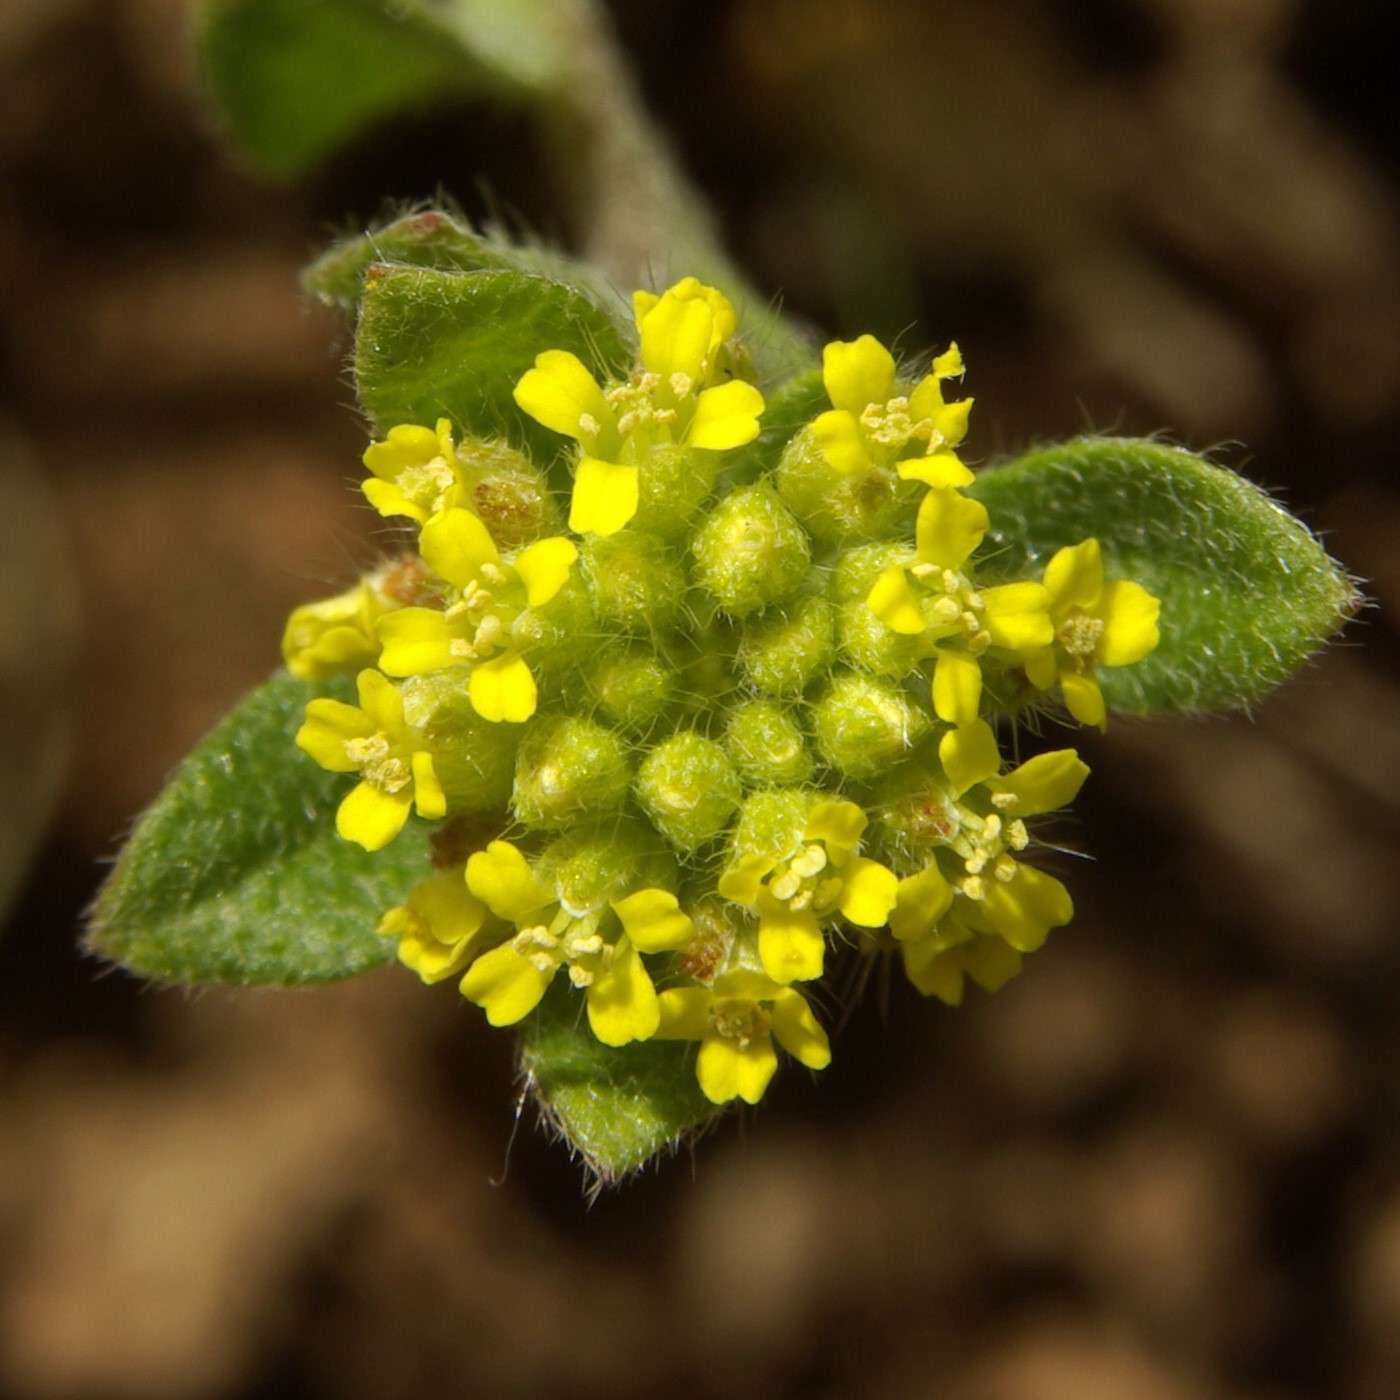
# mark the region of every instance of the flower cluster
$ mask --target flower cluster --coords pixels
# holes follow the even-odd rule
[[[414,812],[432,827],[435,872],[385,915],[380,930],[425,983],[455,978],[493,1026],[519,1024],[548,996],[576,996],[594,1037],[609,1048],[653,1039],[695,1041],[698,1085],[714,1104],[761,1098],[783,1051],[814,1070],[831,1060],[813,992],[835,959],[896,955],[919,992],[956,1004],[967,980],[994,991],[1073,913],[1065,886],[1030,862],[1034,820],[1071,802],[1089,771],[1071,748],[1046,752],[1008,769],[996,730],[1028,705],[1059,702],[1075,722],[1106,725],[1099,670],[1136,662],[1156,645],[1158,603],[1138,582],[1110,577],[1093,538],[1058,550],[1038,578],[988,578],[992,521],[959,454],[972,401],[946,396],[964,368],[954,345],[911,382],[872,336],[827,345],[822,360],[827,407],[770,450],[759,439],[765,398],[744,376],[735,309],[723,295],[689,277],[660,294],[635,294],[636,363],[607,378],[570,353],[544,347],[514,388],[520,413],[558,437],[557,459],[537,462],[507,441],[461,437],[451,421],[396,426],[365,452],[367,501],[415,531],[414,547],[339,596],[294,612],[283,640],[288,668],[307,681],[354,674],[360,702],[312,700],[296,741],[320,765],[358,778],[338,809],[338,833],[373,852],[398,837]]]

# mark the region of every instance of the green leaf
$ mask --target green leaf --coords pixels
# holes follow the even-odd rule
[[[1150,440],[1085,437],[1039,452],[982,473],[969,491],[987,506],[992,521],[978,572],[989,581],[1038,576],[1055,550],[1095,536],[1101,543],[1108,578],[1135,579],[1162,601],[1160,646],[1137,664],[1098,673],[1111,709],[1134,714],[1170,713],[1249,705],[1286,680],[1355,613],[1359,598],[1350,580],[1303,525],[1245,479],[1187,451]]]
[[[354,363],[360,402],[383,433],[402,423],[430,424],[445,415],[462,430],[483,437],[503,435],[548,463],[565,441],[527,417],[514,405],[513,386],[544,349],[573,351],[599,378],[621,370],[632,359],[616,323],[582,293],[549,279],[514,271],[452,272],[378,264],[368,274],[356,336]]]
[[[412,885],[429,871],[428,845],[410,829],[380,853],[371,854],[335,835],[334,812],[350,786],[347,776],[323,771],[293,745],[306,701],[322,694],[353,700],[350,683],[309,684],[283,673],[247,695],[181,764],[170,784],[139,821],[96,901],[87,938],[91,950],[144,976],[173,982],[289,985],[327,981],[360,973],[388,960],[393,950],[375,932],[383,910],[401,903]]]
[[[206,97],[231,143],[268,176],[290,177],[321,160],[377,120],[478,94],[522,100],[548,92],[558,82],[561,55],[551,22],[552,7],[541,0],[396,0],[205,0],[198,10],[196,36],[198,65]]]
[[[631,334],[631,319],[620,295],[592,268],[542,245],[512,243],[499,235],[478,233],[447,211],[431,209],[398,218],[381,228],[346,238],[332,246],[303,272],[303,288],[323,303],[350,313],[358,308],[369,268],[382,263],[449,271],[513,270],[546,277],[582,294],[624,334]]]
[[[520,1063],[529,1088],[546,1119],[605,1186],[616,1182],[701,1126],[718,1111],[701,1093],[694,1075],[695,1045],[684,1042],[648,1041],[613,1049],[598,1042],[589,1028],[580,995],[558,978],[539,1008],[521,1028]]]

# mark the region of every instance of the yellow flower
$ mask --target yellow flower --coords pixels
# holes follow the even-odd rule
[[[338,834],[370,851],[382,849],[401,831],[413,806],[425,819],[444,817],[447,804],[430,755],[418,731],[405,721],[400,691],[376,670],[363,670],[357,678],[359,708],[327,697],[310,701],[295,742],[321,766],[335,772],[359,772],[361,781],[339,805],[336,822]]]
[[[868,607],[894,632],[924,638],[935,661],[931,695],[937,716],[961,727],[978,717],[982,687],[981,657],[993,648],[1022,657],[1053,641],[1048,589],[1038,582],[1020,582],[976,590],[965,566],[990,526],[986,508],[950,487],[935,487],[927,493],[917,515],[915,556],[907,564],[891,566],[880,575],[867,598]]]
[[[1079,722],[1106,730],[1107,712],[1095,667],[1133,664],[1158,645],[1160,601],[1138,583],[1126,580],[1105,581],[1099,541],[1092,538],[1058,551],[1048,563],[1044,576],[1054,630],[1053,642],[1026,657],[1026,675],[1039,690],[1049,691],[1058,681],[1067,710]]]
[[[1062,807],[1072,801],[1090,771],[1072,749],[1044,753],[1000,775],[1000,754],[990,725],[980,720],[946,733],[940,741],[940,758],[946,781],[938,791],[924,794],[927,862],[919,872],[900,880],[888,926],[901,947],[909,977],[921,991],[952,1002],[960,997],[963,973],[991,990],[1019,970],[1019,955],[1041,947],[1050,929],[1068,923],[1074,911],[1068,893],[1058,880],[1013,858],[1030,844],[1025,820]],[[985,938],[999,939],[1015,956],[970,943]]]
[[[953,451],[964,439],[973,399],[944,403],[942,381],[963,375],[963,362],[956,343],[933,361],[932,370],[909,392],[896,394],[896,366],[892,354],[875,338],[866,334],[851,342],[830,342],[823,350],[823,381],[834,408],[815,418],[810,429],[830,466],[845,474],[867,474],[878,466],[893,466],[900,476],[942,488],[968,485],[974,477]],[[903,455],[911,443],[923,450],[915,455]]]
[[[601,385],[572,352],[544,350],[517,384],[513,395],[520,408],[547,428],[575,440],[580,447],[568,525],[576,532],[609,535],[623,528],[636,514],[640,497],[639,475],[655,450],[679,447],[716,452],[744,445],[757,437],[763,397],[753,385],[734,378],[720,383],[724,345],[737,323],[732,305],[719,292],[688,277],[659,296],[639,291],[633,299],[640,344],[640,367],[629,379]]]
[[[823,925],[839,914],[858,926],[873,928],[883,925],[896,900],[896,875],[878,862],[855,854],[868,817],[854,802],[825,799],[813,803],[800,838],[776,850],[747,852],[719,876],[718,889],[721,895],[758,913],[758,949],[764,972],[778,984],[821,977],[824,958]]]
[[[639,955],[683,948],[693,935],[693,925],[671,892],[652,887],[581,913],[563,905],[556,888],[539,877],[519,849],[504,841],[495,841],[467,861],[466,882],[472,894],[518,931],[512,938],[478,957],[460,983],[463,996],[481,1006],[493,1026],[515,1025],[536,1007],[560,968],[566,965],[571,983],[585,991],[589,1022],[598,1041],[614,1047],[653,1036],[660,1018],[656,991]]]
[[[379,645],[375,633],[375,620],[386,608],[371,588],[368,579],[361,579],[355,586],[335,597],[303,605],[295,609],[287,622],[282,641],[282,652],[285,664],[293,676],[305,681],[320,681],[374,664],[379,654]]]
[[[479,946],[479,938],[488,912],[485,905],[469,893],[460,866],[449,873],[432,876],[416,885],[403,905],[387,910],[380,923],[378,933],[397,938],[397,959],[428,984],[435,984],[463,970]]]
[[[748,969],[735,969],[719,975],[712,986],[673,988],[660,993],[660,1024],[655,1037],[701,1041],[695,1069],[701,1090],[712,1103],[723,1104],[739,1097],[751,1105],[759,1102],[777,1067],[774,1039],[797,1060],[811,1069],[824,1069],[832,1059],[828,1039],[801,993],[762,974]]]
[[[538,694],[531,669],[511,640],[511,626],[526,607],[544,606],[565,583],[578,551],[572,542],[560,536],[541,540],[520,551],[510,563],[503,560],[487,528],[473,512],[453,506],[430,518],[421,530],[420,549],[427,564],[456,591],[445,612],[423,607],[405,608],[387,615],[379,621],[380,665],[390,676],[418,675],[456,665],[471,666],[467,690],[474,709],[486,720],[520,722],[534,714]]]
[[[374,475],[361,485],[368,502],[383,516],[404,515],[422,523],[432,515],[450,505],[461,504],[466,498],[466,489],[448,418],[440,418],[433,429],[416,425],[401,425],[391,429],[385,440],[371,444],[362,456],[363,463]]]

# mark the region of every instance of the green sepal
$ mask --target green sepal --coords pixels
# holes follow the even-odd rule
[[[305,269],[302,276],[303,289],[323,303],[351,313],[358,308],[368,270],[376,264],[396,264],[447,272],[516,271],[547,277],[582,294],[626,336],[633,336],[632,319],[623,299],[594,268],[543,245],[513,242],[498,234],[477,232],[448,210],[428,209],[402,216],[380,228],[339,240]]]
[[[198,68],[206,100],[230,143],[255,167],[271,177],[290,178],[327,157],[375,121],[478,95],[521,102],[539,99],[559,84],[561,56],[549,37],[549,6],[537,0],[459,0],[447,7],[422,0],[212,0],[204,0],[197,11],[196,42]]]
[[[1100,541],[1107,578],[1133,579],[1161,600],[1160,643],[1150,655],[1132,665],[1097,672],[1111,710],[1133,714],[1166,714],[1250,705],[1287,679],[1355,613],[1360,598],[1353,584],[1302,523],[1242,477],[1183,449],[1144,439],[1082,437],[981,473],[969,491],[986,505],[992,521],[978,566],[979,583],[1039,576],[1055,550],[1094,537]]]
[[[718,1112],[698,1088],[695,1076],[695,1044],[682,1041],[647,1041],[616,1048],[603,1045],[592,1035],[579,993],[558,977],[540,1006],[521,1027],[519,1058],[522,1075],[544,1118],[604,1185],[613,1184],[680,1142]]]
[[[460,431],[486,438],[502,435],[531,453],[542,466],[557,454],[566,440],[528,418],[515,404],[512,390],[543,349],[572,351],[602,380],[632,359],[614,321],[583,294],[553,280],[516,271],[445,272],[433,269],[377,264],[368,271],[356,334],[354,363],[359,402],[382,432],[404,423],[431,424],[440,416],[448,416]]]
[[[188,756],[157,800],[142,816],[95,901],[87,936],[89,950],[147,978],[192,984],[289,985],[324,982],[361,973],[389,960],[394,949],[375,932],[384,910],[402,903],[412,885],[429,871],[428,844],[409,829],[381,852],[371,854],[335,834],[336,807],[353,785],[347,775],[325,772],[293,746],[307,700],[323,695],[353,702],[354,686],[346,680],[311,684],[282,673],[247,695]]]

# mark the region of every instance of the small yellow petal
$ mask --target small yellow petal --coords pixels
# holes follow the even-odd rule
[[[1034,816],[1067,806],[1077,794],[1090,772],[1089,768],[1072,749],[1041,753],[991,784],[993,791],[1013,794],[1017,800],[1014,806],[1008,809],[1010,815],[1016,817]]]
[[[762,901],[758,941],[759,954],[765,974],[775,982],[782,984],[819,978],[823,972],[824,941],[819,925],[809,910],[794,911],[775,900],[766,899]]]
[[[943,734],[939,742],[939,760],[954,789],[954,796],[960,796],[973,786],[994,776],[1000,770],[1001,756],[991,725],[986,720],[976,719],[970,723],[950,730]]]
[[[981,595],[985,606],[985,624],[994,646],[1020,652],[1028,652],[1051,645],[1055,634],[1049,611],[1050,595],[1044,586],[1031,580],[998,586],[983,590]]]
[[[677,295],[675,287],[663,294],[638,323],[641,362],[646,369],[666,380],[677,374],[683,375],[697,387],[706,379],[712,347],[713,316],[711,308],[704,300]]]
[[[916,523],[917,554],[920,559],[942,568],[959,569],[980,543],[990,523],[986,509],[980,503],[950,488],[934,488],[929,491],[920,506]]]
[[[718,881],[718,891],[723,898],[742,905],[752,905],[758,897],[763,877],[772,870],[775,862],[772,858],[761,855],[751,854],[741,858],[738,863],[722,872]]]
[[[1119,666],[1136,662],[1153,650],[1161,639],[1158,624],[1161,606],[1160,601],[1139,584],[1124,579],[1107,584],[1103,590],[1096,611],[1105,623],[1096,653],[1096,659],[1104,666]]]
[[[411,764],[414,782],[414,804],[419,815],[428,820],[437,820],[446,815],[446,800],[444,791],[436,775],[432,755],[424,749],[412,753]]]
[[[779,993],[772,1001],[772,1035],[785,1050],[806,1067],[817,1070],[827,1067],[831,1059],[829,1040],[804,997],[798,991],[789,989]]]
[[[516,1024],[537,1006],[557,971],[557,967],[541,970],[515,950],[511,943],[507,942],[483,954],[472,964],[459,984],[462,995],[484,1009],[490,1024],[497,1027]]]
[[[1083,724],[1106,730],[1107,724],[1106,707],[1098,680],[1092,673],[1081,673],[1063,669],[1060,674],[1061,689],[1065,705],[1072,717]]]
[[[703,987],[670,988],[658,995],[659,1023],[653,1038],[699,1040],[707,1033],[709,1009],[713,999],[710,989]]]
[[[406,788],[397,793],[386,793],[366,782],[360,782],[340,804],[337,811],[336,830],[342,838],[359,844],[368,851],[377,851],[388,845],[401,831],[407,820],[412,803],[412,792]]]
[[[605,1045],[618,1046],[651,1038],[659,1028],[660,1014],[658,999],[652,981],[639,956],[624,935],[616,944],[611,962],[606,971],[596,976],[587,991],[587,1011],[590,1024],[597,1039]]]
[[[383,649],[378,663],[389,676],[403,677],[423,674],[460,663],[451,648],[453,636],[444,614],[438,610],[412,607],[386,614],[377,624],[377,632]]]
[[[384,480],[373,476],[361,483],[361,490],[369,504],[383,517],[405,516],[422,523],[426,518],[426,512],[408,498],[396,483]]]
[[[902,635],[920,635],[925,629],[926,623],[919,605],[919,597],[910,584],[903,568],[899,566],[892,566],[881,573],[867,598],[867,605],[888,628]]]
[[[977,718],[982,685],[982,676],[979,662],[969,654],[949,649],[938,649],[932,685],[932,698],[935,711],[939,718],[958,726],[969,725]]]
[[[392,482],[406,469],[431,462],[440,452],[440,440],[437,431],[420,425],[404,424],[392,428],[383,441],[373,443],[363,452],[362,463],[379,479]]]
[[[1074,607],[1090,609],[1097,600],[1103,588],[1104,575],[1099,542],[1091,537],[1077,545],[1065,547],[1056,552],[1047,565],[1044,576],[1044,583],[1050,593],[1057,615]]]
[[[682,948],[693,939],[695,930],[693,920],[681,910],[676,894],[660,888],[646,888],[611,904],[633,946],[643,953],[656,953]]]
[[[832,469],[846,475],[854,475],[870,471],[874,465],[855,417],[846,409],[833,409],[822,413],[812,421],[807,430]]]
[[[999,938],[982,937],[974,940],[960,949],[967,975],[985,991],[996,992],[1022,970],[1023,955]]]
[[[981,908],[987,920],[1012,947],[1023,953],[1033,952],[1043,945],[1050,929],[1068,924],[1073,916],[1073,904],[1068,892],[1060,881],[1030,866],[1018,863],[1015,876],[1010,881],[990,880]]]
[[[777,1067],[777,1056],[770,1036],[757,1037],[742,1048],[711,1033],[703,1039],[697,1059],[696,1071],[701,1090],[712,1103],[721,1104],[740,1098],[752,1105],[760,1101]]]
[[[899,881],[894,873],[879,862],[863,857],[853,857],[842,868],[842,889],[839,901],[840,911],[848,921],[861,927],[876,928],[883,926],[897,901]]]
[[[468,690],[472,706],[481,717],[490,721],[520,723],[534,715],[537,703],[537,688],[528,665],[518,652],[509,651],[476,665],[471,671]]]
[[[867,334],[852,342],[830,341],[823,349],[823,381],[832,405],[857,417],[871,404],[885,404],[894,394],[896,367],[892,354],[876,339]]]
[[[295,742],[322,767],[335,772],[350,772],[358,770],[359,764],[346,754],[346,741],[368,738],[374,731],[374,726],[362,710],[338,700],[318,698],[307,703],[305,721],[295,736]]]
[[[899,881],[896,906],[889,915],[890,930],[894,937],[902,941],[911,941],[931,936],[951,904],[954,896],[953,887],[932,862],[922,872]]]
[[[805,826],[805,835],[808,840],[822,840],[831,851],[843,854],[855,849],[868,823],[867,813],[857,804],[847,800],[824,799],[814,803]]]
[[[699,396],[693,417],[685,433],[685,444],[698,449],[727,450],[752,442],[759,434],[759,418],[764,409],[763,396],[755,386],[739,379],[705,389]]]
[[[567,538],[560,536],[540,540],[520,552],[513,562],[513,566],[526,586],[528,607],[542,607],[554,597],[567,580],[572,567],[578,556],[577,547]]]
[[[973,473],[952,451],[939,451],[928,454],[900,459],[894,464],[900,477],[907,480],[918,480],[933,488],[955,488],[969,485],[976,479]]]
[[[612,421],[600,387],[592,374],[574,354],[560,350],[549,350],[537,355],[534,365],[515,386],[513,395],[516,403],[527,414],[551,430],[591,445],[601,425]]]
[[[638,469],[634,466],[610,463],[585,456],[579,463],[572,492],[569,526],[575,533],[609,536],[622,529],[636,514],[639,498]]]
[[[464,588],[470,583],[478,581],[482,565],[499,563],[499,552],[485,524],[471,511],[458,507],[451,507],[433,516],[423,527],[420,537],[420,553],[435,573],[458,588]]]
[[[956,949],[929,954],[930,950],[920,944],[904,944],[901,949],[908,981],[924,996],[934,996],[949,1006],[958,1006],[963,999],[964,981],[963,965],[960,950]]]
[[[523,853],[509,842],[497,840],[490,843],[485,850],[472,853],[466,865],[466,882],[471,892],[499,917],[518,925],[545,906],[555,902],[555,892],[538,880]]]

